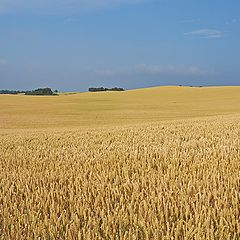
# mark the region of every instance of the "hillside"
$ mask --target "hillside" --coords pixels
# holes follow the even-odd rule
[[[119,125],[155,122],[164,120],[181,119],[197,117],[211,116],[231,114],[236,114],[240,113],[240,87],[206,87],[202,88],[188,87],[156,87],[154,88],[140,89],[121,92],[83,93],[68,95],[64,94],[54,98],[51,97],[21,96],[0,95],[0,129],[19,128],[72,127],[85,127],[111,125]]]
[[[239,214],[240,130],[240,87],[191,88],[187,87],[159,87],[121,92],[83,93],[69,95],[65,94],[55,97],[23,96],[0,96],[0,178],[2,184],[0,198],[0,239],[177,239],[240,239]]]

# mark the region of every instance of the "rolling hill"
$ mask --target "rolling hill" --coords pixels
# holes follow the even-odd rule
[[[52,97],[40,96],[42,97],[17,95],[18,96],[6,95],[0,95],[0,129],[23,128],[47,128],[51,127],[55,128],[62,127],[92,127],[110,125],[116,126],[119,125],[155,122],[166,120],[182,119],[199,117],[223,115],[236,114],[240,114],[240,87],[178,87],[171,86],[167,87],[159,87],[133,90],[122,92],[82,93],[72,94],[71,95],[63,94],[57,97]]]

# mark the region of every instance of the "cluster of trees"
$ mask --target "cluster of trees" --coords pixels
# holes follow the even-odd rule
[[[89,88],[89,92],[96,92],[111,91],[125,91],[125,89],[123,88],[113,87],[115,88],[107,88],[101,87],[99,88]]]
[[[56,89],[54,92],[50,89],[52,88],[40,88],[35,90],[29,91],[23,91],[7,90],[0,90],[0,94],[11,94],[15,95],[17,94],[34,95],[40,95],[44,96],[53,95],[57,95],[58,91]]]
[[[18,94],[25,93],[25,91],[21,91],[7,90],[0,90],[0,94],[11,94],[15,95]]]
[[[34,95],[45,96],[56,95],[58,94],[58,90],[52,91],[51,88],[39,88],[31,91],[24,91],[6,90],[0,90],[0,94],[17,94]],[[113,87],[115,88],[108,88],[100,87],[98,88],[89,88],[89,92],[95,92],[112,91],[125,91],[125,89],[123,88]]]
[[[26,91],[25,94],[26,95],[45,95],[43,96],[50,95],[56,95],[57,91],[54,92],[50,89],[52,88],[41,88],[34,90],[30,91]]]

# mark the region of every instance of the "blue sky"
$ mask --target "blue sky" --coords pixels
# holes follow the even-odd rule
[[[32,0],[0,0],[0,89],[29,89],[46,86],[65,91],[83,91],[92,86],[123,87],[128,89],[161,85],[240,85],[240,0],[110,0],[39,0],[37,4]]]

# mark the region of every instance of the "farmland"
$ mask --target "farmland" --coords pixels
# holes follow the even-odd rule
[[[226,115],[240,113],[240,87],[216,87],[202,88],[180,87],[158,87],[154,88],[133,90],[124,92],[82,93],[76,94],[64,94],[57,97],[27,96],[10,96],[0,95],[0,129],[23,129],[75,127],[88,127],[117,126],[129,124],[150,123],[165,120],[183,119],[197,117],[222,115]]]
[[[10,96],[0,96],[0,239],[218,239],[240,239],[240,231],[240,87],[217,87],[201,88],[179,87],[160,87],[156,88],[117,92],[64,94],[57,97]]]

